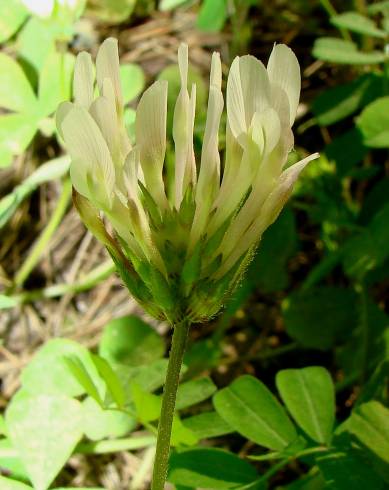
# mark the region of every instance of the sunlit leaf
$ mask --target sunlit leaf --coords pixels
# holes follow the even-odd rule
[[[169,465],[168,481],[175,484],[199,488],[218,489],[223,489],[236,488],[238,485],[247,484],[255,480],[257,474],[255,468],[248,463],[234,454],[217,448],[196,448],[171,454]]]
[[[12,400],[7,409],[6,416],[7,426],[12,443],[24,464],[31,480],[36,490],[46,490],[65,464],[82,436],[82,415],[80,402],[59,394],[53,395],[31,394],[22,390]]]
[[[321,367],[307,367],[302,369],[287,369],[278,372],[276,378],[277,387],[282,399],[291,415],[300,427],[315,441],[323,444],[327,444],[331,441],[333,427],[335,419],[335,392],[333,383],[330,375],[328,371]]]
[[[214,403],[216,410],[231,427],[252,441],[267,448],[282,451],[297,439],[297,433],[294,426],[288,417],[285,410],[270,391],[262,382],[251,376],[245,375],[235,380],[227,387],[216,393],[214,397]]]

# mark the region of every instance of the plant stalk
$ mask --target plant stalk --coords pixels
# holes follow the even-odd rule
[[[172,342],[163,396],[161,413],[159,422],[154,466],[151,490],[163,490],[167,475],[172,427],[178,386],[180,373],[187,341],[190,325],[189,321],[184,320],[174,326]]]

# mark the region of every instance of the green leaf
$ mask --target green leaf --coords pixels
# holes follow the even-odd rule
[[[80,402],[62,395],[31,394],[23,390],[14,396],[6,411],[6,421],[11,441],[24,464],[31,480],[36,490],[46,490],[65,464],[82,436],[82,414]]]
[[[389,10],[389,1],[387,0],[383,0],[370,5],[367,5],[367,12],[371,15],[373,15],[381,12],[386,14]]]
[[[136,64],[132,64],[128,63],[120,66],[120,75],[122,87],[122,91],[124,104],[126,104],[134,99],[141,93],[144,88],[145,84],[145,78],[144,73],[141,67]]]
[[[158,419],[160,415],[162,401],[161,397],[147,392],[136,382],[132,382],[131,387],[132,399],[135,405],[135,406],[139,420],[144,424]]]
[[[232,453],[220,449],[212,448],[195,448],[187,450],[173,453],[170,458],[169,464],[168,481],[177,485],[208,489],[225,489],[234,488],[238,485],[251,483],[257,476],[256,470],[248,463]]]
[[[323,476],[315,466],[309,473],[294,481],[286,486],[282,487],[282,490],[325,490],[325,482]]]
[[[183,420],[183,424],[189,429],[200,439],[206,439],[220,436],[228,434],[234,431],[221,416],[215,411],[210,412],[206,412],[196,415],[189,417]]]
[[[36,98],[30,84],[18,63],[12,58],[4,53],[0,53],[0,107],[13,111],[31,113],[35,112],[36,102]]]
[[[221,31],[224,25],[227,18],[227,0],[204,0],[200,9],[197,20],[197,25],[199,29],[208,32],[217,32]]]
[[[99,354],[110,362],[125,364],[131,366],[136,366],[144,364],[150,364],[159,359],[163,356],[165,349],[164,343],[162,338],[151,326],[135,315],[131,315],[115,319],[108,323],[105,328],[99,346]]]
[[[147,392],[140,386],[134,382],[131,383],[132,398],[135,405],[139,420],[144,424],[159,419],[162,405],[162,397]],[[174,446],[183,444],[188,445],[196,444],[198,440],[194,433],[183,424],[177,415],[175,415],[173,421],[171,440],[171,445]]]
[[[368,152],[368,148],[363,144],[361,132],[357,128],[353,127],[352,129],[347,131],[339,136],[333,139],[330,144],[325,147],[325,154],[329,160],[333,160],[336,164],[336,169],[339,176],[342,177],[351,175],[356,164],[360,163],[364,159]]]
[[[13,447],[9,439],[0,439],[0,466],[2,473],[7,474],[17,479],[24,480],[28,480],[28,475],[24,466],[17,453]]]
[[[349,335],[345,344],[337,347],[335,352],[337,365],[341,367],[346,377],[357,377],[362,374],[361,370],[364,365],[367,373],[372,372],[378,364],[386,358],[389,359],[389,318],[385,311],[376,304],[373,300],[368,297],[365,305],[360,304],[357,311],[361,319],[363,314],[363,320],[359,319],[356,327]],[[365,339],[366,332],[369,333]],[[360,401],[361,394],[358,400]]]
[[[4,53],[0,53],[0,70],[1,74],[0,83],[0,106],[11,111],[34,113],[36,104],[36,98],[30,84],[23,71],[15,60]]]
[[[33,488],[32,487],[18,481],[10,479],[0,475],[0,481],[1,489],[4,490],[33,490]]]
[[[378,401],[370,401],[359,406],[352,414],[350,419],[347,423],[348,430],[366,447],[374,454],[387,463],[389,463],[389,409],[385,407]]]
[[[121,23],[130,17],[134,9],[137,0],[99,0],[99,2],[95,2],[91,6],[90,12],[93,12],[93,15],[103,21],[113,24]]]
[[[315,41],[313,49],[313,55],[317,58],[329,62],[345,64],[372,64],[383,63],[385,60],[385,53],[377,51],[363,52],[357,50],[357,46],[352,42],[336,38],[326,37],[319,38]]]
[[[123,387],[120,380],[115,372],[106,360],[96,355],[91,354],[92,360],[99,374],[104,381],[106,385],[107,392],[112,396],[112,398],[119,408],[123,407],[125,403],[125,395]]]
[[[292,443],[298,436],[294,426],[288,417],[284,409],[270,391],[262,382],[251,376],[245,375],[237,379],[228,387],[221,390],[215,394],[213,399],[216,410],[231,427],[250,440],[262,446],[275,450],[282,451]]]
[[[0,295],[0,310],[5,309],[13,308],[19,305],[19,301],[15,298],[6,296],[7,295],[1,294]]]
[[[11,37],[19,28],[22,24],[26,18],[28,14],[25,8],[19,0],[9,0],[6,2],[0,2],[0,43],[2,43]]]
[[[71,99],[71,88],[73,73],[75,59],[73,55],[69,53],[58,53],[54,48],[53,51],[48,55],[40,73],[39,79],[38,100],[41,117],[45,117],[51,115],[57,108],[60,102]]]
[[[18,36],[18,49],[19,55],[29,66],[33,70],[32,74],[36,77],[41,71],[47,58],[54,48],[55,46],[55,27],[53,23],[47,22],[33,15],[26,23]]]
[[[312,110],[319,125],[326,126],[333,124],[351,115],[359,109],[381,95],[383,91],[383,78],[373,73],[363,75],[349,83],[338,85],[332,88],[326,90],[315,98],[312,106]]]
[[[370,489],[379,490],[384,490],[385,484],[375,472],[372,467],[367,465],[365,461],[354,452],[349,449],[347,452],[339,452],[333,451],[329,454],[316,459],[316,461],[324,477],[325,483],[325,489],[332,490],[366,490]]]
[[[0,151],[4,152],[5,151],[12,155],[18,155],[22,154],[29,144],[37,131],[37,121],[36,117],[28,114],[22,114],[12,113],[10,114],[4,114],[0,115]],[[6,160],[4,164],[8,164],[11,162]]]
[[[373,400],[375,400],[387,405],[389,401],[389,394],[387,388],[389,385],[389,354],[386,359],[379,363],[372,375],[364,386],[362,390],[357,399],[356,406],[358,406],[363,403]]]
[[[364,142],[364,145],[375,148],[385,148],[389,147],[389,96],[385,97],[382,97],[369,104],[362,112],[357,121],[357,126],[362,133]]]
[[[95,384],[97,383],[101,385],[97,371],[86,348],[75,342],[67,339],[52,339],[45,344],[35,355],[32,360],[23,371],[21,378],[23,388],[32,393],[59,394],[63,394],[71,396],[78,396],[85,393],[85,389],[75,378],[69,370],[65,358],[71,356],[78,358],[89,374],[93,379]]]
[[[287,287],[289,280],[287,268],[288,259],[293,255],[296,250],[298,239],[294,215],[290,208],[285,208],[277,219],[264,234],[256,256],[249,268],[244,282],[249,281],[257,289],[264,292],[272,292],[281,290]]]
[[[117,410],[103,409],[93,398],[89,397],[82,402],[83,419],[82,428],[87,438],[96,441],[110,437],[113,438],[123,437],[130,432],[136,427],[137,423],[136,419],[128,414]]]
[[[377,27],[374,21],[356,12],[349,11],[351,12],[345,12],[341,14],[330,17],[330,22],[335,26],[341,29],[346,29],[352,32],[374,37],[382,38],[386,38],[386,33],[382,30]]]
[[[198,379],[189,381],[184,383],[179,386],[177,394],[176,409],[179,410],[186,408],[201,402],[207,399],[214,394],[217,389],[215,385],[209,377],[205,377]]]
[[[276,380],[277,388],[285,405],[295,421],[304,431],[305,433],[315,441],[323,444],[327,444],[331,441],[333,428],[335,419],[335,392],[333,383],[330,375],[328,371],[321,367],[308,367],[301,369],[291,369],[283,370],[277,373]]]
[[[117,364],[112,365],[112,366],[120,381],[125,393],[125,404],[132,403],[132,398],[130,386],[133,381],[143,388],[146,392],[152,392],[163,386],[166,376],[168,360],[166,359],[161,359],[149,365],[134,367],[130,367],[125,365]]]
[[[159,5],[159,10],[164,11],[168,11],[185,4],[188,3],[189,0],[160,0]]]
[[[86,393],[94,399],[100,406],[104,407],[104,402],[94,381],[85,368],[81,360],[76,356],[67,356],[63,359],[68,368],[70,372],[75,378],[80,385],[82,386]]]
[[[360,232],[354,236],[344,245],[343,264],[345,271],[349,276],[363,278],[368,271],[377,267],[384,263],[389,254],[389,250],[387,246],[389,238],[389,228],[387,225],[389,218],[389,202],[374,215],[369,225]]]
[[[315,348],[321,350],[329,349],[337,339],[347,338],[350,331],[357,325],[357,298],[355,293],[349,289],[334,287],[317,287],[312,289],[297,291],[291,294],[282,304],[283,314],[287,333],[294,339],[300,342],[304,347]]]

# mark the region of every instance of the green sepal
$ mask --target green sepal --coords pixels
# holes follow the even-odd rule
[[[159,207],[158,207],[153,198],[142,182],[138,181],[140,189],[141,189],[144,202],[144,207],[148,212],[151,219],[151,223],[154,229],[158,230],[162,225],[162,218]]]
[[[173,311],[175,307],[175,301],[173,295],[172,295],[170,286],[168,282],[158,269],[150,267],[151,290],[155,301],[164,311],[168,313]]]
[[[206,266],[202,271],[201,274],[201,278],[203,278],[209,281],[209,277],[210,278],[217,272],[221,265],[223,260],[223,258],[222,254],[218,254],[211,263]]]
[[[152,301],[152,297],[149,291],[143,281],[139,278],[135,272],[128,269],[123,261],[119,259],[108,250],[119,274],[123,282],[132,295],[138,299],[142,303],[148,302]]]
[[[220,245],[224,236],[225,232],[226,232],[231,220],[231,218],[229,218],[222,224],[212,236],[208,239],[204,248],[204,256],[212,256],[216,251]]]
[[[184,295],[187,296],[192,288],[195,282],[199,279],[201,271],[202,253],[202,244],[200,240],[196,245],[192,254],[190,258],[186,260],[181,274],[181,283],[183,287],[184,291]]]
[[[178,215],[181,224],[186,227],[190,227],[192,224],[196,207],[193,195],[193,184],[189,184],[182,201],[180,207]]]

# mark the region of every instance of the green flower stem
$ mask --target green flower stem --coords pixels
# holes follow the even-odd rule
[[[151,490],[163,490],[167,475],[168,464],[170,449],[170,443],[175,405],[180,373],[187,341],[190,326],[190,322],[185,321],[175,325],[173,335],[168,367],[164,389],[161,412],[158,428],[158,432],[153,475]]]

